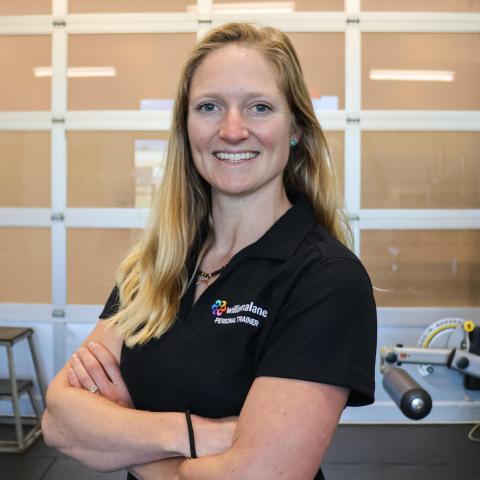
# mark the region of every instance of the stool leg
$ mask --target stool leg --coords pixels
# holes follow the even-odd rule
[[[22,449],[24,448],[24,441],[22,425],[20,408],[19,407],[19,397],[17,387],[17,382],[15,369],[13,355],[12,347],[7,345],[7,353],[8,357],[9,371],[11,386],[12,399],[12,403],[14,414],[17,439],[19,447]]]
[[[46,407],[45,394],[45,390],[43,380],[41,375],[38,361],[32,335],[29,335],[28,338],[29,345],[32,359],[36,375],[43,406],[44,410]]]
[[[36,402],[33,388],[28,388],[27,392],[33,409],[35,413],[37,420],[38,425],[40,425],[41,421],[41,413]]]

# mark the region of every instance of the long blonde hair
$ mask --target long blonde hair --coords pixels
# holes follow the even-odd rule
[[[120,297],[119,312],[110,318],[109,322],[124,339],[127,346],[142,344],[165,333],[174,324],[181,298],[187,287],[187,257],[199,234],[199,229],[209,220],[211,212],[210,187],[198,174],[193,165],[187,130],[187,121],[190,83],[198,67],[208,54],[231,43],[240,43],[258,50],[276,67],[279,77],[279,85],[288,102],[292,115],[294,129],[301,134],[298,145],[292,149],[284,174],[284,187],[304,192],[312,204],[318,221],[344,244],[350,245],[351,237],[347,222],[337,203],[336,184],[331,159],[324,135],[316,117],[295,50],[285,34],[271,27],[260,28],[246,23],[230,23],[208,32],[194,48],[182,72],[174,106],[172,125],[169,139],[164,177],[153,202],[148,225],[141,240],[120,265],[116,279]]]

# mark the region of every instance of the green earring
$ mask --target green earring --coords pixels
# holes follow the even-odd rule
[[[299,142],[295,139],[291,139],[290,143],[291,147],[295,147],[298,143]]]

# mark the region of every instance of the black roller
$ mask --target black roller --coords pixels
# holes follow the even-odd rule
[[[399,368],[391,367],[384,374],[382,383],[385,390],[400,409],[408,418],[415,420],[419,420],[425,417],[430,413],[432,406],[432,400],[429,394],[404,370]]]

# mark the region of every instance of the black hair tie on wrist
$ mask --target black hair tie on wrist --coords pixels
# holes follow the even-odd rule
[[[197,458],[195,446],[194,432],[192,423],[191,419],[190,410],[186,410],[185,413],[189,439],[190,449],[191,458]]]

